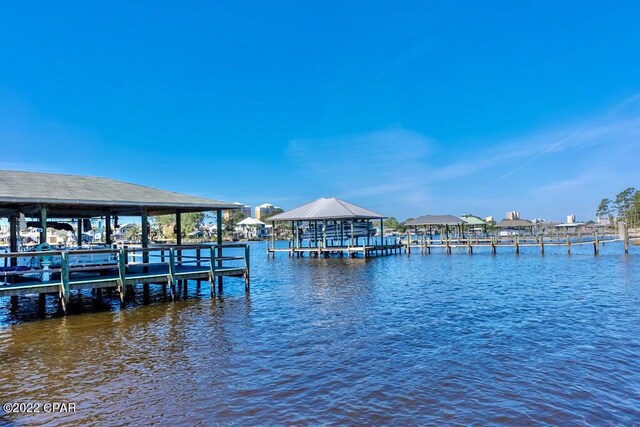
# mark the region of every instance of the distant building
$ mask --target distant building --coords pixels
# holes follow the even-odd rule
[[[516,211],[511,211],[506,213],[506,219],[511,220],[519,220],[520,218],[520,213]]]
[[[495,223],[495,220],[493,216],[488,216],[484,218],[484,221],[487,223]]]
[[[260,205],[255,208],[255,218],[259,220],[262,220],[272,214],[276,209],[280,209],[280,208],[271,204],[267,203]]]
[[[238,234],[238,237],[248,239],[250,240],[259,239],[266,237],[266,224],[259,220],[251,218],[246,218],[237,224],[234,231]]]
[[[575,214],[571,214],[566,217],[566,224],[572,224],[576,223],[576,218]]]
[[[596,219],[596,223],[602,226],[609,227],[607,226],[611,226],[611,223],[610,218],[606,217],[599,217]]]
[[[234,204],[238,206],[240,211],[243,216],[243,218],[247,218],[251,217],[251,206],[248,206],[238,202],[236,202],[232,204]],[[226,220],[230,219],[231,215],[237,211],[235,210],[225,210],[223,214],[223,218]]]

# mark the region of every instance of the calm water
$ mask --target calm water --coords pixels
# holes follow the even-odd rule
[[[117,297],[104,299],[106,306],[96,310],[89,294],[73,297],[81,314],[35,321],[32,311],[17,317],[10,314],[8,299],[0,300],[0,402],[76,402],[76,414],[0,415],[0,423],[23,425],[91,425],[194,424],[271,425],[275,424],[474,425],[640,425],[640,247],[625,257],[619,244],[607,244],[599,258],[575,246],[571,257],[550,247],[542,258],[536,248],[524,249],[518,258],[505,249],[495,257],[487,253],[465,254],[400,255],[371,259],[265,259],[263,243],[255,245],[252,255],[252,293],[246,297],[241,279],[228,279],[223,295],[211,300],[206,283],[199,292],[192,283],[188,301],[164,303],[161,291],[153,291],[150,305],[141,304],[141,288],[131,308],[119,311]],[[21,300],[22,314],[35,301]]]

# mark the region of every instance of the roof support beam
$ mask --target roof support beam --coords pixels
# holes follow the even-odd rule
[[[105,241],[107,245],[111,245],[112,243],[112,238],[111,233],[112,235],[111,222],[111,217],[112,216],[109,215],[105,216],[105,223],[106,221],[105,228]]]
[[[42,205],[41,207],[40,205],[40,221],[41,225],[40,240],[40,244],[46,243],[47,241],[47,209],[46,205]]]
[[[176,243],[178,246],[182,245],[182,229],[181,212],[180,210],[176,210],[175,216],[176,220],[175,230],[176,234]]]
[[[148,231],[149,225],[147,208],[142,207],[141,216],[141,242],[144,249],[148,248],[149,242],[149,235]],[[145,251],[143,254],[143,263],[149,263],[149,253]]]

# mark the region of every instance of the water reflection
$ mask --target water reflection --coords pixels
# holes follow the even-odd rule
[[[637,247],[629,257],[614,252],[609,243],[599,258],[576,250],[571,256],[548,249],[544,258],[534,251],[493,256],[489,253],[386,257],[375,259],[266,259],[261,251],[254,251],[251,294],[245,294],[242,280],[226,282],[224,292],[210,299],[208,285],[189,284],[189,299],[170,303],[159,287],[150,287],[150,305],[144,305],[142,288],[136,289],[136,299],[121,311],[117,297],[106,295],[98,308],[89,294],[75,295],[80,314],[38,321],[28,316],[13,318],[7,302],[0,331],[0,402],[66,400],[78,403],[79,412],[72,414],[4,415],[0,422],[35,425],[97,424],[108,425],[237,423],[242,424],[466,424],[639,424],[637,399],[640,380],[640,321],[640,270]]]

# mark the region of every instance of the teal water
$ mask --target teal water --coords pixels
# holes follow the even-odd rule
[[[0,402],[63,400],[78,404],[74,414],[0,415],[2,422],[19,425],[137,425],[154,423],[172,425],[214,424],[263,425],[283,424],[464,425],[639,425],[640,421],[640,246],[625,256],[619,243],[607,243],[597,258],[589,247],[574,247],[569,257],[563,248],[547,248],[543,257],[537,248],[522,248],[519,257],[506,249],[494,256],[479,250],[468,256],[463,249],[453,254],[399,255],[369,259],[265,258],[264,243],[252,244],[252,291],[246,296],[242,280],[229,279],[222,294],[210,299],[208,285],[190,284],[188,300],[168,303],[159,289],[152,289],[150,304],[144,306],[140,288],[126,310],[120,310],[117,297],[107,297],[98,308],[88,293],[74,296],[75,315],[36,320],[34,300],[22,299],[19,315],[11,314],[8,300],[0,300]],[[53,299],[49,312],[56,312]]]

